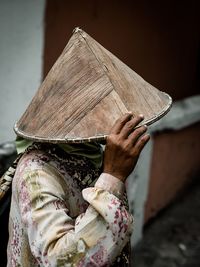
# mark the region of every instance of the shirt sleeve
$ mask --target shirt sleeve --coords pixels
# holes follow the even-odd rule
[[[22,220],[27,232],[31,251],[38,263],[43,266],[110,266],[114,261],[128,241],[132,232],[133,218],[128,212],[120,199],[123,193],[124,188],[124,184],[116,178],[108,174],[101,174],[94,187],[87,188],[82,191],[83,198],[90,204],[85,212],[74,218],[69,217],[69,208],[67,196],[70,192],[65,183],[61,174],[44,167],[40,169],[27,171],[21,178],[17,188],[20,211]]]

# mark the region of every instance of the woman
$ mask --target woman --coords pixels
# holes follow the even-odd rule
[[[8,247],[8,266],[112,266],[128,266],[129,260],[127,249],[123,250],[130,238],[133,220],[123,202],[123,196],[125,188],[124,183],[129,174],[133,170],[142,149],[149,139],[149,135],[145,134],[147,127],[143,126],[133,130],[142,120],[142,116],[133,117],[129,112],[115,122],[107,139],[103,162],[103,173],[100,167],[101,163],[99,158],[100,148],[98,144],[65,146],[38,144],[25,152],[18,164],[12,185],[12,199],[9,228],[10,235]]]
[[[92,38],[80,29],[76,28],[66,47],[52,68],[25,112],[14,128],[17,135],[25,139],[25,152],[18,163],[12,186],[12,198],[9,229],[10,234],[8,248],[8,266],[110,266],[129,266],[129,256],[128,243],[132,230],[133,220],[126,207],[125,180],[134,168],[141,151],[149,139],[149,135],[145,134],[147,127],[141,124],[149,124],[157,120],[167,112],[171,105],[171,98],[150,85]],[[104,156],[100,144],[94,143],[106,138],[106,144]],[[110,125],[119,118],[111,129]],[[126,113],[131,109],[135,114]],[[71,144],[73,141],[80,144]],[[144,114],[139,116],[140,112]]]

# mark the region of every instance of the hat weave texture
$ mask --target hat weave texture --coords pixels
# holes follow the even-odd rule
[[[168,112],[172,103],[171,97],[165,93],[160,91],[151,85],[135,72],[81,29],[76,28],[68,43],[41,85],[39,89],[25,112],[19,121],[15,124],[14,129],[17,135],[30,140],[55,143],[99,141],[106,138],[114,122],[123,114],[131,111],[134,115],[143,114],[145,119],[142,123],[148,125],[158,120]]]

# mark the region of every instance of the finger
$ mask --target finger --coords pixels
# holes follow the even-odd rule
[[[120,133],[120,132],[124,125],[125,124],[130,120],[133,114],[130,112],[131,113],[127,113],[123,115],[123,116],[118,119],[117,119],[115,123],[111,129],[110,133],[112,134],[116,134]]]
[[[134,129],[144,118],[144,116],[142,115],[138,115],[140,116],[137,116],[126,122],[121,130],[121,133],[120,133],[123,138],[128,138],[128,136],[132,133]]]
[[[136,129],[129,135],[128,140],[130,140],[130,141],[132,145],[136,144],[136,143],[141,136],[147,131],[147,126],[145,125],[143,126],[141,126]]]
[[[141,138],[138,139],[138,140],[135,146],[134,147],[135,153],[138,157],[139,155],[146,144],[149,140],[150,139],[150,135],[148,134],[143,135]]]

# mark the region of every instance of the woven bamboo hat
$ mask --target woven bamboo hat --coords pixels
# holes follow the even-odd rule
[[[55,143],[96,141],[104,139],[108,134],[111,127],[117,118],[126,112],[131,111],[136,115],[142,113],[145,118],[142,124],[148,125],[156,121],[166,114],[169,110],[172,102],[171,97],[152,86],[86,33],[77,27],[64,50],[50,71],[31,102],[24,114],[14,127],[16,134],[27,139],[38,141]]]

